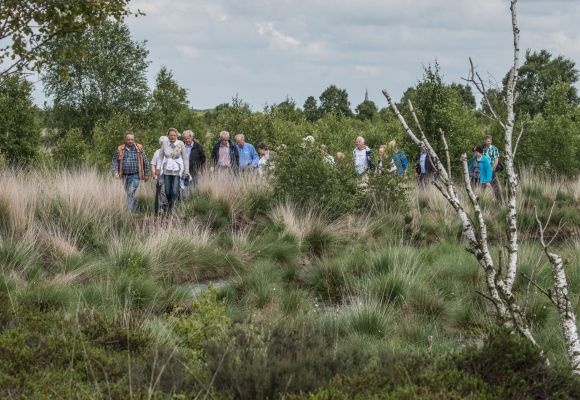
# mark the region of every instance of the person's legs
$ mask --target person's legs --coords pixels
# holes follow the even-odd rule
[[[495,197],[498,202],[503,202],[502,192],[501,191],[501,187],[496,175],[494,175],[491,183],[493,191]]]
[[[180,187],[180,198],[185,201],[186,200],[188,199],[189,195],[190,187],[191,183],[188,176],[187,178],[183,179],[183,188]]]
[[[168,204],[168,209],[172,209],[179,195],[179,176],[175,175],[164,175],[164,186]]]
[[[125,189],[127,193],[127,199],[128,209],[133,213],[137,212],[137,204],[135,194],[139,186],[139,175],[130,175],[125,177]]]

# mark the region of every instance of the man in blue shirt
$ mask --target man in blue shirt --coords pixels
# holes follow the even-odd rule
[[[260,157],[252,144],[245,142],[245,137],[242,133],[238,133],[235,137],[236,145],[239,155],[239,170],[252,169],[257,168]]]

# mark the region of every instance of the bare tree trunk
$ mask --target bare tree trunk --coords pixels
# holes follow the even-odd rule
[[[508,233],[508,266],[505,281],[507,289],[511,291],[516,277],[518,262],[518,240],[517,217],[517,206],[518,178],[514,166],[514,161],[512,148],[513,142],[513,131],[515,123],[515,116],[514,107],[518,77],[519,63],[519,29],[517,23],[517,12],[516,8],[517,0],[511,0],[510,8],[512,17],[512,27],[514,46],[513,64],[508,78],[506,103],[507,109],[507,120],[505,126],[505,159],[506,173],[508,180]]]
[[[563,258],[559,255],[551,252],[545,241],[544,234],[545,227],[541,223],[536,210],[535,216],[539,227],[541,245],[551,265],[553,281],[553,291],[547,291],[540,289],[551,301],[555,306],[559,313],[561,326],[568,358],[571,366],[572,372],[577,375],[580,375],[580,340],[578,336],[575,313],[569,298],[567,277],[565,271]],[[551,212],[546,225],[547,226],[551,216]]]

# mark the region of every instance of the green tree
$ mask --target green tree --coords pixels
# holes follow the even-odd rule
[[[529,49],[526,53],[525,61],[519,70],[519,79],[517,85],[517,90],[519,94],[516,105],[519,114],[528,113],[532,117],[539,113],[544,112],[548,98],[548,92],[550,87],[558,83],[567,83],[567,92],[564,96],[567,103],[577,106],[579,101],[577,90],[573,85],[579,80],[579,73],[575,66],[574,62],[561,56],[554,58],[548,51],[544,50],[537,52],[531,52]]]
[[[178,115],[188,110],[188,102],[186,89],[182,88],[174,78],[173,73],[164,66],[162,66],[156,78],[156,85],[151,97],[150,112],[158,128],[165,129],[175,126]]]
[[[410,88],[405,92],[401,101],[401,108],[407,115],[407,120],[412,122],[407,105],[408,98],[412,101],[423,130],[431,143],[439,154],[443,154],[443,145],[440,139],[439,128],[445,131],[453,164],[457,164],[461,153],[468,152],[475,145],[482,141],[483,132],[471,107],[467,105],[459,91],[451,85],[443,84],[443,78],[440,72],[439,66],[436,62],[425,67],[423,79],[414,88]]]
[[[314,96],[309,96],[306,100],[303,107],[305,116],[308,121],[313,122],[314,122],[320,118],[320,110],[318,107],[317,101]]]
[[[352,116],[352,111],[350,108],[350,103],[348,99],[348,94],[346,89],[338,89],[335,85],[331,85],[323,91],[319,98],[320,102],[320,109],[322,113],[333,113],[339,116]]]
[[[526,125],[526,129],[520,143],[517,158],[520,165],[533,166],[551,173],[564,174],[573,176],[580,173],[580,108],[571,105],[569,101],[570,83],[561,82],[553,85],[546,91],[546,100],[543,113],[539,113]]]
[[[145,75],[148,64],[146,60],[148,53],[144,44],[132,40],[127,25],[114,21],[108,21],[97,27],[88,29],[82,36],[82,45],[70,39],[64,40],[51,47],[51,51],[58,56],[54,62],[50,64],[43,78],[46,94],[53,98],[53,117],[56,127],[66,131],[72,128],[81,128],[84,138],[88,140],[97,121],[101,119],[107,119],[116,113],[123,112],[135,114],[144,111],[147,101],[148,88]]]
[[[81,44],[83,35],[87,30],[98,26],[110,17],[120,21],[129,13],[128,6],[129,0],[81,1],[43,0],[5,0],[0,3],[0,66],[0,77],[20,73],[27,69],[40,71],[41,67],[53,59],[53,51],[47,50],[65,39],[72,43]]]
[[[356,118],[363,120],[372,120],[377,113],[378,109],[375,103],[371,100],[366,99],[356,107]]]
[[[471,86],[454,83],[453,82],[450,86],[452,89],[457,91],[461,98],[467,106],[471,109],[476,109],[476,100],[473,94]]]
[[[37,118],[37,110],[33,104],[31,92],[32,91],[31,84],[26,80],[16,75],[12,75],[0,79],[0,153],[11,163],[21,163],[29,161],[37,154],[39,145],[40,131]]]

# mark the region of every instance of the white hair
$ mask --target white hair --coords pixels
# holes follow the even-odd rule
[[[182,137],[187,137],[185,136],[189,135],[193,138],[194,136],[193,131],[189,130],[186,130],[182,132]]]
[[[230,135],[231,134],[227,131],[221,131],[219,135],[220,139],[229,139]]]
[[[364,137],[360,136],[359,135],[356,139],[357,143],[359,140],[363,142],[361,143],[365,143],[365,141]]]

